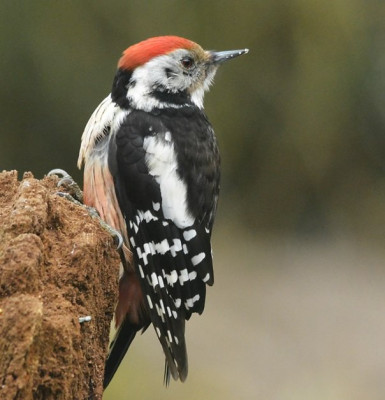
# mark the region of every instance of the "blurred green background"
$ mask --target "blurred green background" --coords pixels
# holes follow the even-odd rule
[[[385,275],[384,271],[385,201],[385,2],[378,0],[336,0],[328,2],[313,0],[170,1],[0,1],[0,169],[31,170],[39,179],[52,168],[61,167],[82,181],[76,163],[82,130],[94,109],[109,92],[119,56],[126,47],[148,37],[170,33],[190,38],[208,49],[224,50],[249,47],[250,53],[223,66],[210,93],[206,97],[206,111],[218,135],[223,161],[222,191],[214,239],[216,284],[209,292],[205,314],[189,321],[187,337],[190,357],[190,374],[186,384],[172,383],[168,390],[162,386],[163,356],[152,330],[136,340],[104,399],[355,399],[384,399],[385,343]]]

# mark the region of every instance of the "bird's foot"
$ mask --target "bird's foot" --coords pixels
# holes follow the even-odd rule
[[[57,176],[62,179],[59,180],[57,185],[58,187],[63,186],[66,190],[71,196],[74,199],[83,204],[83,193],[79,186],[75,181],[65,170],[59,169],[53,169],[46,175],[50,176],[53,175],[57,175]]]
[[[46,175],[57,175],[58,177],[62,177],[58,182],[57,187],[63,187],[69,191],[67,192],[58,191],[57,194],[61,197],[63,197],[72,202],[85,209],[92,218],[98,221],[102,228],[108,232],[112,236],[117,247],[117,250],[121,248],[123,244],[123,239],[121,234],[115,229],[106,223],[100,216],[99,212],[95,208],[88,206],[83,203],[83,193],[79,186],[67,172],[61,169],[53,169]]]

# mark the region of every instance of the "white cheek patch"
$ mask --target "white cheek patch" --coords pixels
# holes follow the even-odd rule
[[[193,224],[194,220],[189,211],[187,205],[187,187],[177,172],[177,162],[173,144],[172,142],[164,140],[156,136],[151,136],[144,139],[143,147],[146,152],[145,159],[150,175],[154,176],[160,187],[162,201],[161,208],[166,219],[171,219],[178,228],[185,228]],[[166,132],[165,137],[168,136]]]
[[[168,90],[176,92],[178,90],[183,89],[183,82],[174,82],[175,87],[170,86],[165,71],[169,65],[169,61],[168,56],[159,56],[143,65],[136,68],[133,73],[131,79],[137,83],[133,86],[128,88],[127,94],[126,96],[133,108],[143,110],[148,112],[156,108],[179,108],[184,106],[161,101],[152,95],[152,91],[154,87],[159,86],[166,88]]]

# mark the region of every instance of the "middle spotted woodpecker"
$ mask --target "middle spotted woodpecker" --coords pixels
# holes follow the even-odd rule
[[[212,82],[219,65],[225,61],[246,53],[247,49],[220,52],[206,51],[192,41],[177,36],[164,36],[148,39],[128,48],[121,57],[110,95],[105,98],[92,115],[83,134],[78,163],[79,168],[84,162],[84,203],[96,208],[107,223],[122,233],[124,244],[122,259],[123,270],[119,285],[119,297],[115,315],[117,333],[112,343],[106,364],[104,386],[108,385],[137,332],[146,329],[152,322],[166,357],[165,382],[171,377],[183,381],[187,378],[188,366],[185,339],[185,321],[195,312],[201,314],[205,306],[206,285],[212,285],[214,281],[210,240],[218,198],[220,175],[220,157],[214,132],[203,109],[203,97]]]

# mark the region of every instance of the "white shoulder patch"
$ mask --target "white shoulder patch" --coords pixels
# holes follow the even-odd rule
[[[143,145],[146,154],[145,158],[150,175],[154,176],[156,180],[159,184],[162,198],[162,210],[165,218],[170,219],[180,228],[185,228],[194,224],[194,219],[188,210],[187,203],[187,187],[177,172],[177,162],[173,142],[166,139],[171,136],[169,132],[166,132],[165,139],[155,136],[145,137]]]

